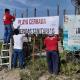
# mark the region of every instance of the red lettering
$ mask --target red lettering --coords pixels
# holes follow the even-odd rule
[[[46,24],[46,20],[44,19],[30,19],[29,22],[29,24]]]
[[[22,20],[22,25],[28,24],[28,20]]]
[[[46,24],[46,19],[29,19],[29,21],[28,23],[28,19],[24,19],[22,20],[18,20],[18,24],[20,25],[33,24]]]
[[[21,20],[18,20],[18,24],[21,25]]]
[[[24,25],[28,24],[28,20],[24,20],[26,19],[22,20],[18,20],[18,24],[20,25]]]
[[[34,24],[33,19],[30,19],[29,22],[29,24]]]

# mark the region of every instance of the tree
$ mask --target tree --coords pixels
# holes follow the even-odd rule
[[[71,0],[71,1],[73,5],[73,7],[74,5],[77,10],[77,13],[80,14],[80,0]]]

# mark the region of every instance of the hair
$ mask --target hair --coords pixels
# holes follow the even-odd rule
[[[19,34],[19,30],[18,29],[14,29],[13,33],[14,35],[18,35]]]
[[[5,12],[5,13],[8,12],[10,12],[10,9],[7,9],[6,7]]]

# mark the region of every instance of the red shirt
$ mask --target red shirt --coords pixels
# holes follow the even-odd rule
[[[59,37],[55,35],[55,36],[50,37],[46,37],[44,40],[44,45],[46,46],[46,50],[51,51],[53,50],[58,51],[58,45]]]
[[[6,12],[3,17],[3,21],[5,25],[12,24],[13,20],[14,22],[15,17],[9,14],[11,13],[7,12]]]

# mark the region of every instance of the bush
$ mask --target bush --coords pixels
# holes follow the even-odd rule
[[[48,70],[46,58],[44,57],[42,57],[38,58],[40,57],[36,58],[34,62],[31,60],[28,62],[27,63],[27,69],[26,67],[25,71],[22,71],[20,72],[21,80],[38,80],[39,78],[49,72],[46,70]],[[79,73],[80,73],[79,70],[80,72],[80,64],[74,63],[70,61],[71,62],[67,62],[65,58],[66,54],[65,56],[62,55],[66,53],[64,53],[59,54],[61,55],[61,59],[60,63],[61,61],[60,73],[58,74],[65,76],[66,78],[66,76],[71,79],[75,77],[73,77],[75,73],[75,75]],[[55,78],[52,76],[50,76],[49,80],[53,80]],[[79,80],[77,78],[76,76],[76,80]]]
[[[43,72],[44,74],[47,70],[46,58],[42,58],[42,60],[40,57],[39,59],[35,59],[34,63],[33,61],[28,62],[27,65],[27,70],[28,70],[30,71],[23,72],[23,70],[20,74],[21,76],[21,80],[38,80],[38,79],[42,74],[43,76]]]

